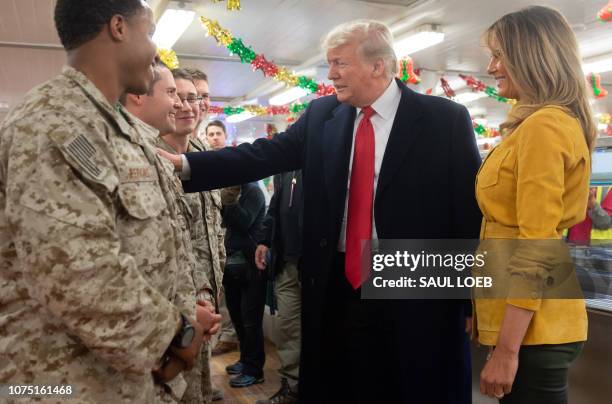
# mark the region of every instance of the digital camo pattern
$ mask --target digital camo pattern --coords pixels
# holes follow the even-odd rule
[[[210,191],[198,193],[183,193],[177,176],[175,176],[180,188],[178,200],[185,216],[193,250],[194,272],[194,280],[199,296],[216,304],[216,297],[221,287],[222,277],[222,270],[225,260],[225,251],[223,233],[221,226],[221,203],[219,191]],[[211,402],[212,394],[212,386],[210,374],[210,360],[209,351],[205,345],[201,351],[195,367],[190,371],[183,373],[187,384],[187,388],[181,402],[185,404],[198,404]],[[157,142],[158,147],[172,153],[177,152],[160,137]],[[198,140],[189,145],[188,151],[204,150]]]
[[[94,85],[82,73],[67,67],[61,75],[31,91],[20,105],[10,112],[0,127],[0,384],[72,385],[76,392],[71,399],[61,399],[61,403],[150,403],[158,401],[151,371],[158,363],[174,335],[179,323],[179,309],[195,312],[195,299],[184,298],[195,294],[191,273],[179,264],[176,236],[178,225],[160,183],[161,164],[128,115],[112,107]]]

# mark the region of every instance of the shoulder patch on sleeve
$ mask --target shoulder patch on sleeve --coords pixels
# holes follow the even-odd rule
[[[82,133],[69,143],[66,148],[67,153],[77,161],[78,161],[80,166],[95,178],[100,178],[102,172],[93,159],[96,153],[96,149]]]

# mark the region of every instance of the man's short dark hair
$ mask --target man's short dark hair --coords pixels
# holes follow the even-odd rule
[[[178,69],[172,69],[172,74],[175,80],[178,79],[182,79],[190,81],[193,83],[194,79],[192,75],[185,69],[181,68],[176,68]]]
[[[206,81],[208,84],[208,78],[206,74],[203,71],[196,68],[185,68],[184,70],[188,72],[192,77],[194,81],[199,80]]]
[[[216,126],[222,128],[223,131],[226,135],[227,133],[226,128],[223,122],[219,120],[214,120],[210,122],[209,122],[206,127],[206,133],[208,133],[208,128],[212,126]]]
[[[55,8],[54,18],[57,31],[62,44],[66,50],[71,50],[80,46],[94,38],[101,30],[104,24],[108,23],[114,15],[121,15],[128,19],[136,14],[144,8],[142,0],[57,0]]]

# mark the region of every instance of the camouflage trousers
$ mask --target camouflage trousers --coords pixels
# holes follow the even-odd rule
[[[210,343],[208,342],[203,345],[198,358],[193,368],[189,371],[183,373],[185,380],[187,383],[187,387],[180,403],[185,404],[207,404],[212,403],[212,383],[210,369]]]

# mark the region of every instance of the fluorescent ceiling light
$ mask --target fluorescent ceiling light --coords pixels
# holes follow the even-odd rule
[[[158,48],[165,49],[171,49],[176,42],[183,34],[190,25],[195,16],[195,12],[189,10],[167,9],[157,24],[156,30],[154,34],[153,39]]]
[[[397,57],[400,58],[413,54],[423,49],[436,45],[444,40],[444,33],[439,31],[439,29],[435,26],[430,24],[421,27],[414,31],[403,36],[395,42],[394,49]]]
[[[455,101],[462,104],[468,103],[488,96],[483,92],[478,92],[468,91],[470,92],[465,92],[458,94],[454,97]]]
[[[255,116],[253,113],[246,111],[243,112],[238,114],[231,115],[226,118],[226,121],[230,123],[236,123],[244,121],[249,119]]]
[[[585,74],[594,73],[601,73],[605,72],[612,71],[612,57],[607,58],[596,61],[585,63],[583,65],[583,70]]]
[[[269,98],[269,104],[279,106],[285,105],[309,94],[306,90],[299,87],[294,87],[273,97]]]

